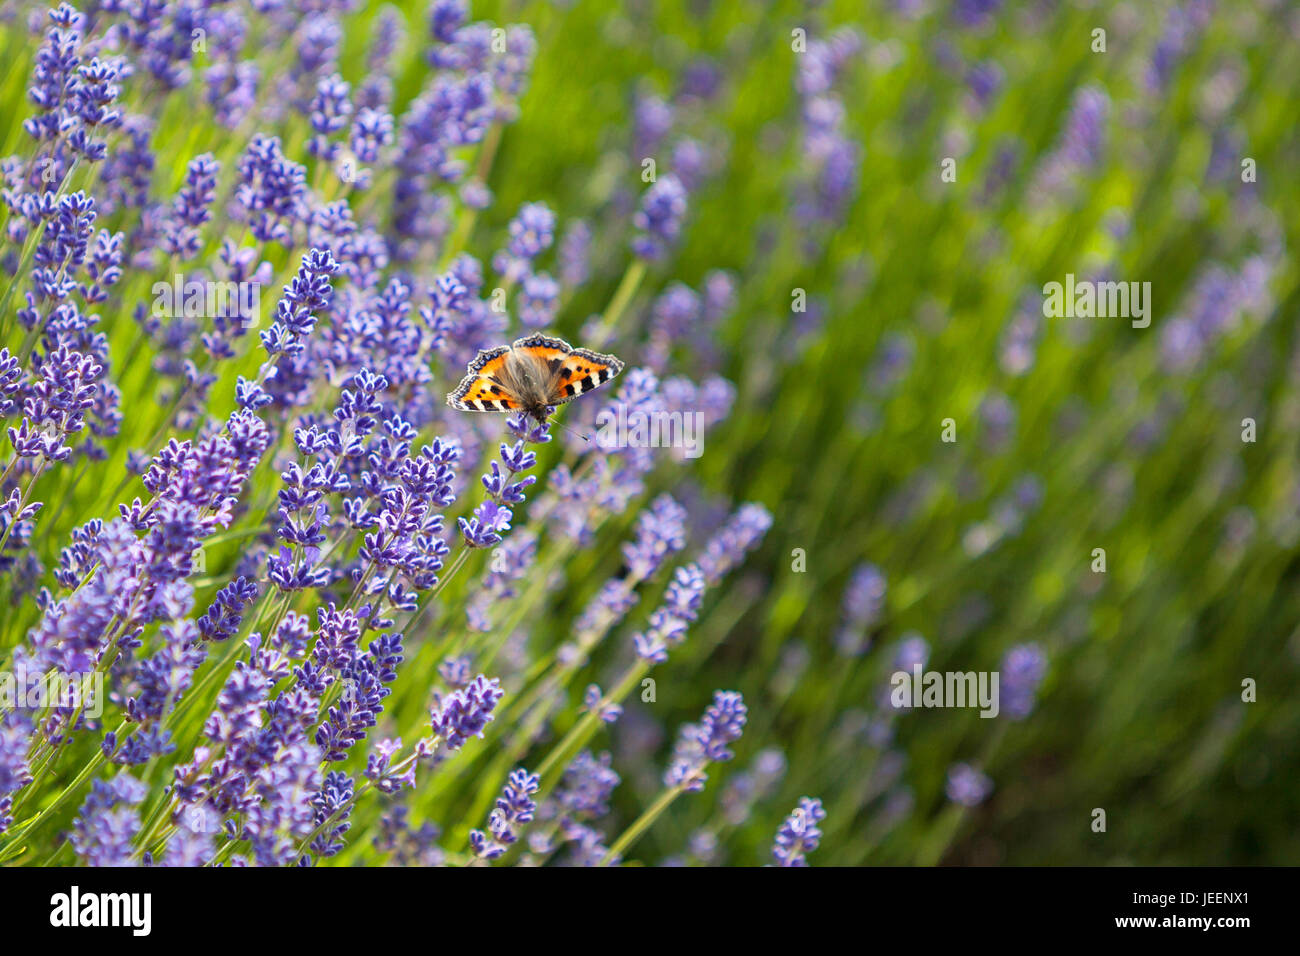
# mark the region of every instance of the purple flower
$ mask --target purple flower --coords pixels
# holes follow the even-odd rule
[[[768,748],[760,752],[747,770],[731,774],[719,799],[727,822],[732,825],[739,825],[748,819],[756,802],[770,793],[785,774],[788,765],[784,755],[776,748]]]
[[[713,702],[705,711],[699,724],[685,725],[681,730],[669,768],[664,777],[665,786],[680,787],[689,792],[701,791],[707,779],[705,769],[709,763],[728,761],[734,756],[728,745],[741,737],[747,718],[747,709],[740,694],[735,692],[716,691]]]
[[[674,173],[681,181],[685,190],[689,193],[696,191],[709,173],[713,164],[713,157],[709,149],[697,140],[687,137],[678,141],[673,148],[671,162]]]
[[[199,230],[211,217],[210,208],[215,199],[217,181],[220,165],[210,154],[203,154],[190,161],[187,167],[184,183],[172,205],[170,226],[163,235],[163,250],[182,259],[193,258],[200,250]]]
[[[498,504],[493,500],[486,500],[475,508],[471,519],[457,518],[466,544],[472,548],[481,548],[493,546],[503,540],[500,532],[509,530],[513,516],[511,510]]]
[[[819,799],[802,797],[794,811],[785,819],[778,830],[772,850],[778,866],[787,867],[807,867],[806,855],[818,847],[822,834],[817,824],[825,819],[826,814]]]
[[[646,95],[637,97],[633,110],[633,148],[634,158],[640,159],[652,156],[673,127],[674,111],[671,105],[660,97],[653,95]]]
[[[352,778],[339,771],[331,771],[326,777],[322,786],[311,799],[314,814],[313,821],[317,828],[333,820],[311,844],[311,849],[323,857],[335,855],[346,846],[343,837],[351,827],[350,818],[355,787]]]
[[[953,15],[960,25],[967,27],[981,27],[987,24],[1000,10],[1002,6],[1002,0],[955,0],[953,7]]]
[[[134,669],[137,692],[126,700],[126,719],[136,722],[156,721],[164,717],[191,687],[194,673],[206,658],[206,647],[198,642],[198,628],[188,620],[165,625],[161,630],[163,645],[151,656],[138,662]]]
[[[886,591],[886,578],[878,567],[870,563],[857,566],[853,574],[843,597],[843,613],[846,621],[862,626],[869,626],[877,620],[882,607]]]
[[[987,452],[992,453],[1003,450],[1013,436],[1016,419],[1016,410],[1014,405],[1006,395],[996,392],[985,394],[977,410],[981,430],[980,438],[983,449]]]
[[[632,250],[640,259],[659,260],[665,258],[670,247],[677,242],[687,207],[686,191],[681,181],[673,174],[666,174],[658,179],[643,195],[640,207],[633,219],[633,225],[638,231],[632,241]]]
[[[682,71],[679,97],[701,100],[711,100],[721,85],[723,77],[719,66],[712,60],[704,56],[700,56],[688,63]]]
[[[519,319],[525,328],[539,329],[547,327],[553,323],[558,308],[560,288],[558,283],[546,272],[525,275],[517,303]]]
[[[481,737],[487,724],[492,721],[494,709],[504,695],[498,680],[479,675],[465,687],[436,698],[431,713],[431,727],[434,736],[441,739],[449,751],[459,750],[470,737]]]
[[[1037,297],[1030,295],[1025,298],[1003,332],[999,352],[999,361],[1002,369],[1010,375],[1019,376],[1026,374],[1034,364],[1038,340],[1042,330],[1042,317],[1041,304]]]
[[[200,805],[186,808],[179,816],[175,831],[169,839],[164,854],[156,864],[163,867],[200,867],[210,862],[215,854],[214,843],[220,827],[220,817],[208,807]]]
[[[971,808],[980,805],[993,791],[993,784],[990,778],[967,763],[958,763],[949,768],[945,791],[949,800],[963,807]]]
[[[391,145],[394,139],[393,127],[394,123],[391,114],[363,107],[358,112],[351,131],[350,146],[359,162],[369,164],[379,160],[381,148]]]
[[[1163,31],[1153,50],[1144,78],[1147,89],[1153,95],[1160,96],[1168,85],[1178,65],[1192,48],[1197,36],[1207,24],[1213,13],[1213,3],[1209,0],[1187,0],[1187,2],[1173,5],[1167,12]]]
[[[83,804],[74,826],[71,842],[78,856],[85,865],[98,867],[113,866],[122,867],[135,865],[132,842],[140,826],[139,817],[133,808],[143,800],[147,792],[145,785],[122,772],[109,781],[95,779],[90,794]]]
[[[333,138],[345,128],[353,110],[350,100],[351,87],[337,73],[318,79],[315,95],[309,106],[309,122],[314,135],[307,143],[308,153],[326,162],[332,162],[338,155],[342,146]]]
[[[65,599],[53,601],[46,607],[39,623],[30,636],[36,660],[43,669],[53,668],[66,673],[86,673],[93,669],[105,647],[109,626],[116,616],[126,614],[131,596],[139,586],[138,574],[143,557],[139,544],[129,525],[123,521],[115,521],[105,525],[96,545],[99,566],[82,586]]]
[[[1030,191],[1036,193],[1054,193],[1067,186],[1076,174],[1099,165],[1106,145],[1106,125],[1110,110],[1110,98],[1099,86],[1086,86],[1079,89],[1073,98],[1064,128],[1054,149],[1042,160],[1030,186]]]
[[[540,777],[522,768],[517,768],[510,774],[502,792],[489,816],[488,827],[490,834],[477,830],[471,830],[469,837],[471,846],[478,857],[490,860],[500,857],[510,845],[516,842],[520,828],[533,820],[537,805],[530,795],[540,790]]]
[[[633,644],[638,657],[652,665],[667,661],[668,649],[681,643],[685,638],[689,624],[697,618],[706,586],[706,580],[698,565],[692,564],[677,569],[665,593],[662,605],[651,614],[647,632],[633,634]]]
[[[346,622],[352,627],[345,636],[348,644],[333,644],[329,662],[317,657],[319,666],[336,666],[346,683],[342,698],[329,708],[327,717],[320,725],[314,738],[326,761],[337,762],[346,759],[349,750],[366,736],[367,730],[377,724],[379,715],[384,711],[383,700],[392,692],[387,686],[396,676],[394,668],[402,660],[400,636],[379,635],[364,654],[357,655],[351,640],[361,632],[354,618]],[[322,619],[317,647],[332,640],[329,623]],[[340,666],[336,663],[345,652],[353,656]],[[343,619],[352,613],[344,612]]]
[[[747,503],[739,508],[723,527],[711,538],[699,563],[705,579],[710,585],[715,584],[732,569],[740,564],[746,554],[760,542],[772,524],[772,516],[762,505]]]
[[[853,573],[842,599],[842,625],[836,637],[836,648],[843,654],[854,656],[865,650],[867,645],[867,631],[877,623],[884,604],[887,587],[887,581],[882,571],[873,564],[867,563],[858,566]]]
[[[671,553],[678,551],[685,545],[687,512],[671,496],[664,494],[657,497],[638,518],[635,540],[623,545],[622,551],[629,575],[638,580],[644,580],[653,576]]]
[[[555,214],[545,203],[525,203],[508,226],[509,237],[506,247],[494,257],[493,266],[506,282],[517,282],[531,271],[533,261],[553,244],[556,222]]]
[[[489,547],[502,541],[502,532],[509,530],[514,515],[509,505],[517,505],[526,501],[524,491],[537,480],[536,476],[527,476],[519,481],[513,481],[514,476],[536,465],[536,454],[526,449],[527,444],[545,443],[550,441],[549,424],[532,422],[525,414],[519,414],[507,419],[507,429],[519,439],[514,445],[501,444],[499,459],[491,462],[490,471],[480,479],[489,497],[475,509],[472,518],[459,518],[458,522],[466,544],[473,548]]]
[[[616,723],[623,711],[622,707],[617,703],[606,701],[599,685],[591,684],[585,689],[583,709],[588,712],[594,713],[605,723]]]
[[[585,220],[578,219],[571,223],[560,241],[557,252],[560,279],[562,284],[571,292],[585,283],[589,275],[592,234],[590,226]]]
[[[469,21],[469,6],[467,0],[434,0],[428,11],[429,29],[434,39],[441,43],[447,44],[455,42],[457,31]]]
[[[19,317],[28,328],[36,327],[41,317],[35,307],[44,300],[65,300],[78,286],[74,277],[86,260],[97,214],[95,200],[83,191],[58,197],[54,211],[34,251],[31,275],[35,298],[28,297],[29,308],[19,311]],[[65,318],[72,319],[75,315],[64,310]]]
[[[1000,89],[1004,80],[1004,75],[1000,66],[995,61],[981,61],[972,65],[966,74],[966,83],[976,104],[981,108],[986,108]]]
[[[366,777],[373,782],[379,791],[385,793],[396,793],[404,787],[415,787],[415,761],[407,760],[394,764],[393,758],[401,748],[401,740],[386,739],[378,742],[373,752],[368,754],[365,773]],[[417,746],[416,756],[426,756],[427,752],[423,746]]]
[[[1036,700],[1037,690],[1047,671],[1047,656],[1041,647],[1035,642],[1012,647],[1003,658],[1000,665],[1002,709],[1012,720],[1020,720],[1032,713]]]
[[[11,809],[14,794],[31,782],[32,778],[28,756],[31,740],[31,724],[18,712],[12,710],[0,718],[0,833],[4,832],[12,822]],[[16,691],[25,690],[19,686]]]
[[[295,404],[293,377],[294,365],[281,361],[282,356],[293,359],[301,356],[306,346],[305,341],[315,327],[318,316],[329,304],[333,295],[331,277],[339,271],[339,265],[328,251],[312,249],[304,257],[297,273],[286,288],[277,304],[275,322],[260,335],[262,344],[269,356],[255,389],[248,389],[246,408],[255,408],[261,395],[268,392],[285,405]],[[260,387],[269,376],[272,386],[264,392]],[[278,366],[278,374],[271,376],[271,370]]]
[[[833,87],[861,45],[861,39],[855,30],[845,29],[835,33],[828,40],[810,42],[806,53],[798,58],[798,71],[795,85],[801,99],[801,132],[802,171],[794,195],[794,214],[805,226],[817,228],[818,232],[839,222],[845,214],[857,185],[861,149],[844,130],[847,109]]]
[[[290,224],[301,219],[306,191],[306,172],[304,167],[287,159],[282,152],[279,137],[254,137],[238,164],[239,182],[234,196],[254,237],[263,242],[286,242],[290,237]]]
[[[240,625],[244,608],[257,596],[257,584],[240,575],[217,592],[207,612],[197,622],[198,630],[206,640],[217,641],[224,640],[234,635]]]
[[[893,660],[893,671],[904,671],[910,674],[917,667],[924,668],[929,659],[930,649],[928,642],[920,635],[913,632],[904,636],[897,644]]]
[[[555,800],[568,814],[589,819],[604,816],[609,810],[608,802],[614,790],[620,782],[620,777],[612,768],[611,754],[604,752],[597,758],[588,750],[582,750],[566,768],[562,781],[556,788]]]
[[[47,13],[53,26],[46,34],[46,41],[37,52],[32,84],[28,89],[28,96],[36,108],[35,113],[23,121],[23,129],[37,141],[55,140],[69,132],[75,123],[74,115],[77,69],[80,63],[78,51],[82,38],[80,27],[85,20],[78,11],[65,2]]]

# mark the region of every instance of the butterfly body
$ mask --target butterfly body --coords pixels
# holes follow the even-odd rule
[[[468,367],[466,376],[447,398],[448,405],[459,410],[487,412],[523,412],[544,424],[554,406],[565,403],[617,376],[625,366],[619,358],[585,349],[574,349],[561,339],[540,332],[515,341],[512,345],[481,351]]]

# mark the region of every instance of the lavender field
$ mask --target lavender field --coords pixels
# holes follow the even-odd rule
[[[363,3],[358,0],[99,0],[72,5],[0,0],[0,863],[9,866],[789,866],[1067,864],[1292,864],[1300,861],[1300,336],[1296,231],[1300,223],[1300,10],[1285,0],[1118,2],[679,0]]]

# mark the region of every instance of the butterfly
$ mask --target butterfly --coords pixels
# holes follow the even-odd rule
[[[544,424],[552,406],[564,404],[614,378],[624,369],[624,363],[614,356],[585,349],[575,349],[561,339],[540,332],[517,340],[511,345],[482,350],[468,366],[467,374],[455,390],[447,396],[447,404],[461,411],[502,412],[522,411]]]

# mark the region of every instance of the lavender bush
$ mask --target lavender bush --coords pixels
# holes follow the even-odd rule
[[[0,4],[0,412],[8,445],[0,466],[0,863],[20,865],[764,865],[1040,861],[1049,841],[1072,861],[1282,862],[1288,843],[1255,853],[1232,840],[1233,779],[1269,795],[1294,755],[1259,766],[1238,736],[1278,715],[1277,699],[1244,702],[1243,679],[1262,679],[1300,618],[1286,581],[1297,538],[1291,327],[1297,270],[1285,251],[1300,208],[1284,185],[1276,103],[1248,97],[1269,59],[1239,48],[1262,25],[1183,2],[1102,63],[1064,12],[1017,15],[994,4],[895,4],[871,13],[779,3],[759,19],[724,4],[668,4],[660,23],[634,5],[620,18],[589,4],[205,2]],[[625,373],[547,420],[457,412],[444,401],[476,354],[541,329],[624,359]],[[1086,818],[1021,819],[1063,789],[1079,807],[1106,806],[1155,773],[1163,792],[1225,822],[1217,836],[1145,815],[1107,846],[1086,842]],[[1159,280],[1154,324],[1044,317],[1038,286],[1067,274]],[[1000,675],[998,716],[899,706],[893,678],[932,669]],[[1010,37],[1048,66],[1034,79],[1001,60]],[[664,22],[695,40],[656,45]],[[1158,702],[1191,699],[1175,726]]]

